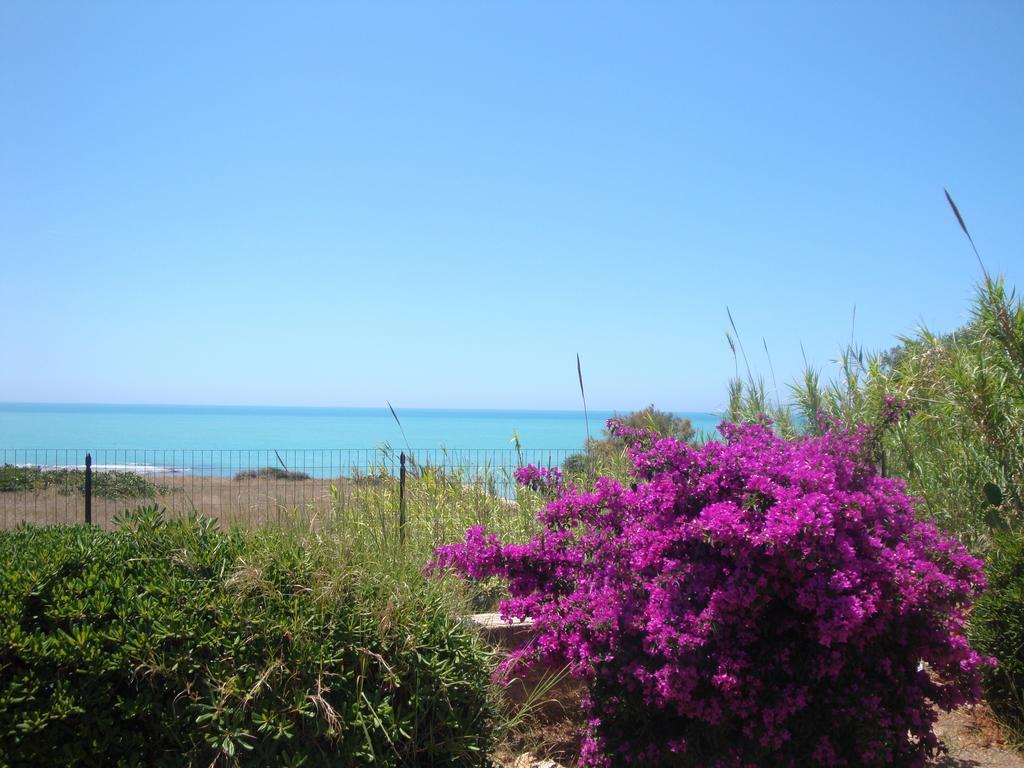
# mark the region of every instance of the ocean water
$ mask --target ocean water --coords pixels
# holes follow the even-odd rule
[[[552,449],[571,450],[583,447],[588,428],[582,411],[398,409],[404,436],[387,409],[353,408],[55,404],[0,404],[0,449],[277,449],[375,449],[387,444],[395,448],[506,450],[512,448],[515,434],[527,450]],[[713,432],[722,415],[709,413],[679,413],[691,420],[697,431]],[[597,437],[612,412],[594,411],[589,413],[590,433]]]

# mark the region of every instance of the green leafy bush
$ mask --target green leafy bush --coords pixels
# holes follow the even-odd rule
[[[488,690],[489,657],[469,628],[453,616],[445,590],[337,562],[337,553],[311,539],[266,531],[250,534],[220,532],[212,521],[200,517],[168,521],[154,506],[131,513],[113,533],[90,527],[23,528],[0,534],[0,749],[0,765],[363,765],[386,766],[480,765],[487,751],[491,712]]]
[[[303,480],[310,480],[311,476],[305,472],[293,471],[277,467],[264,467],[259,469],[238,471],[234,476],[234,480],[257,479],[286,480],[296,481]]]
[[[995,712],[1018,736],[1024,732],[1024,543],[1019,536],[1003,535],[997,538],[998,547],[989,560],[987,570],[989,590],[976,604],[972,612],[970,626],[972,643],[978,651],[997,657],[998,665],[987,672],[985,681],[986,697]]]
[[[156,495],[170,492],[166,487],[155,484],[150,480],[136,473],[115,471],[93,472],[92,479],[92,493],[95,497],[107,499],[153,499]],[[83,470],[55,470],[42,473],[48,485],[55,485],[62,495],[84,494],[85,482],[85,474]]]
[[[55,487],[60,495],[69,496],[76,494],[84,495],[85,471],[78,469],[57,469],[45,470],[34,466],[24,467],[6,464],[0,467],[0,492],[32,491]],[[167,487],[156,484],[135,472],[106,471],[92,473],[92,492],[95,497],[109,499],[151,499],[158,495],[170,492]]]
[[[40,484],[42,472],[38,467],[25,467],[9,464],[5,464],[0,467],[0,492],[10,492],[30,490]]]

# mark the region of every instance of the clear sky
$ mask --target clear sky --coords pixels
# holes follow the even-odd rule
[[[990,268],[1024,287],[1024,2],[595,3],[541,2],[296,3],[6,2],[0,11],[0,401],[380,406],[386,398],[399,407],[579,408],[574,355],[581,354],[591,408],[713,409],[722,406],[733,363],[724,336],[730,306],[753,365],[767,375],[763,336],[780,382],[799,372],[801,342],[811,361],[825,369],[849,336],[854,304],[857,340],[874,350],[923,323],[944,332],[964,322],[979,269],[943,199],[943,186],[953,193]]]

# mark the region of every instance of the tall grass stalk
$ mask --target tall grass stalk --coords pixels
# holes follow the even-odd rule
[[[351,483],[333,487],[331,509],[326,515],[297,508],[287,518],[291,534],[323,551],[333,552],[338,573],[380,574],[382,583],[390,584],[395,610],[422,590],[441,597],[450,616],[494,610],[507,589],[498,578],[471,584],[451,576],[438,579],[426,576],[423,570],[439,546],[461,540],[469,527],[482,524],[505,540],[526,542],[538,530],[537,513],[545,500],[540,493],[514,484],[506,470],[486,467],[473,474],[422,464],[408,474],[405,492],[406,518],[403,537],[399,536],[399,481],[383,467]],[[511,702],[504,695],[501,686],[494,684],[490,691],[495,719],[492,724],[495,743],[529,747],[539,732],[539,711],[548,705],[553,689],[564,681],[564,672],[545,677],[529,689],[525,701]],[[496,651],[491,660],[495,667],[500,660]],[[507,496],[509,488],[516,488],[514,499]]]
[[[504,468],[484,467],[474,473],[458,472],[431,465],[418,465],[407,476],[405,495],[406,516],[403,539],[399,533],[399,479],[382,466],[349,482],[331,487],[331,502],[327,513],[314,508],[293,510],[285,516],[284,525],[295,532],[335,551],[346,561],[357,567],[397,575],[411,584],[420,584],[424,580],[423,571],[437,547],[462,539],[470,526],[481,525],[509,540],[526,541],[537,529],[537,513],[544,500],[536,491],[517,486]],[[463,601],[461,612],[488,610],[496,603],[498,584],[484,584],[469,589],[461,582],[453,581],[451,587],[459,593],[455,598]],[[514,489],[514,497],[509,498],[510,489]]]

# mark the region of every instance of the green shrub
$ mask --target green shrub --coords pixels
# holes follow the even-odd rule
[[[586,453],[579,453],[567,455],[562,462],[560,468],[567,477],[574,478],[580,478],[597,477],[599,470],[599,463],[598,458],[594,455]]]
[[[150,480],[136,473],[115,471],[93,472],[92,479],[92,493],[94,497],[114,500],[123,499],[153,499],[156,495],[170,492],[166,487],[155,484]],[[41,473],[47,485],[56,485],[62,495],[84,494],[85,482],[85,474],[83,470],[55,470]]]
[[[997,538],[997,547],[991,556],[987,565],[988,591],[976,604],[971,614],[970,629],[972,643],[978,651],[996,657],[998,665],[987,673],[985,683],[987,700],[1002,721],[1007,724],[1020,740],[1024,737],[1024,543],[1019,536],[1003,535]]]
[[[312,540],[271,531],[222,533],[206,518],[167,521],[155,507],[129,514],[113,533],[90,527],[24,528],[0,534],[0,765],[369,765],[380,766],[481,765],[487,751],[491,712],[488,690],[489,657],[472,632],[453,615],[444,589],[337,562],[338,554]]]
[[[41,470],[37,467],[23,467],[9,464],[0,465],[0,492],[11,492],[27,490],[31,490],[41,483]]]
[[[310,480],[311,476],[304,472],[287,470],[279,467],[264,467],[253,470],[246,470],[237,472],[234,477],[235,480],[256,479],[287,480],[293,481]]]
[[[23,467],[6,464],[0,467],[0,492],[30,491],[56,487],[58,493],[63,496],[84,495],[85,471],[78,469],[58,469],[44,470],[39,467]],[[160,494],[168,493],[169,489],[133,472],[106,471],[92,473],[92,492],[95,497],[109,499],[151,499]]]

